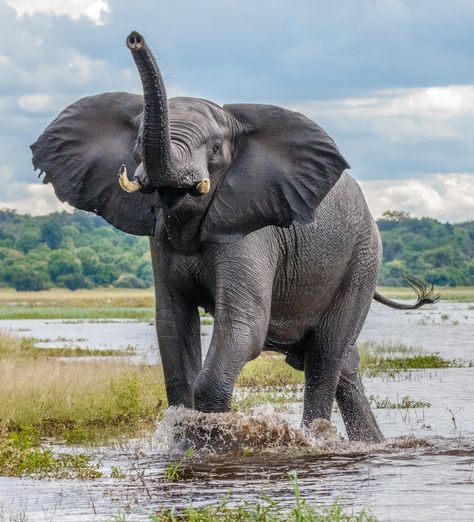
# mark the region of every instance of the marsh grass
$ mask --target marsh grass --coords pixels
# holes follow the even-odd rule
[[[368,376],[373,376],[383,373],[391,373],[410,370],[421,369],[434,369],[463,366],[460,362],[443,359],[438,353],[425,353],[419,348],[396,344],[392,345],[382,344],[377,344],[369,342],[359,346],[360,362],[360,366],[362,373]]]
[[[193,457],[194,453],[194,448],[188,448],[183,455],[178,461],[168,464],[164,470],[163,475],[163,480],[172,481],[177,481],[183,478],[185,471],[185,467],[187,460]]]
[[[101,349],[66,346],[53,348],[38,346],[38,343],[45,342],[49,342],[49,340],[38,339],[29,337],[14,338],[10,336],[5,336],[0,333],[0,357],[7,355],[15,357],[31,358],[46,357],[106,357],[127,356],[134,355],[136,352],[132,346],[128,346],[125,350],[111,349]]]
[[[258,405],[271,404],[272,406],[279,405],[284,409],[286,404],[302,401],[302,386],[291,386],[290,388],[286,387],[274,389],[269,389],[265,391],[255,390],[251,388],[244,388],[239,390],[234,394],[232,404],[232,411],[249,412]]]
[[[378,409],[397,409],[420,408],[427,408],[431,407],[431,403],[426,401],[415,400],[408,396],[403,397],[400,401],[394,402],[387,398],[381,399],[373,395],[369,396],[369,401],[372,407]]]
[[[39,432],[30,427],[23,427],[14,432],[7,432],[4,428],[0,432],[0,476],[34,476],[38,478],[46,478],[67,479],[71,478],[92,479],[102,477],[98,464],[94,463],[91,457],[83,454],[64,454],[54,455],[50,448],[41,448]]]
[[[38,431],[42,437],[51,436],[73,443],[82,443],[105,440],[112,437],[136,434],[147,428],[151,428],[159,414],[166,406],[165,392],[161,367],[144,365],[130,365],[120,361],[95,359],[86,361],[79,360],[74,364],[51,357],[38,356],[34,350],[25,350],[21,345],[26,341],[10,336],[0,334],[0,425],[14,433],[23,426],[28,426]]]
[[[51,437],[73,444],[100,442],[124,436],[137,435],[152,429],[161,412],[166,406],[166,396],[161,366],[131,365],[119,359],[96,358],[84,360],[79,359],[72,364],[55,356],[78,355],[75,350],[63,352],[59,349],[36,349],[34,339],[0,335],[0,426],[12,433],[27,427],[37,430],[42,437]],[[245,366],[238,380],[233,409],[248,410],[259,404],[272,403],[288,403],[298,400],[304,378],[303,372],[298,371],[287,365],[283,357],[272,353],[267,353]],[[422,368],[445,368],[455,364],[451,361],[446,361],[435,354],[424,354],[415,348],[393,345],[380,345],[366,344],[361,347],[361,367],[368,375]],[[92,355],[90,351],[83,355]]]
[[[249,522],[376,522],[376,518],[365,510],[359,513],[349,513],[340,502],[336,501],[329,506],[320,505],[308,502],[301,494],[295,472],[289,474],[293,487],[293,502],[288,505],[280,501],[265,497],[255,501],[249,500],[231,501],[230,497],[226,497],[216,504],[200,507],[189,506],[182,509],[164,508],[155,515],[150,517],[150,522],[176,522],[180,521],[199,522],[213,522],[217,521],[232,522],[236,521]]]
[[[265,353],[264,355],[246,364],[243,369],[237,381],[237,386],[256,389],[265,389],[269,387],[280,387],[285,386],[290,389],[295,388],[304,382],[304,374],[288,365],[285,361],[283,356]]]
[[[423,352],[420,348],[397,344],[380,344],[369,342],[359,345],[361,372],[368,376],[374,376],[383,373],[390,373],[418,369],[431,369],[463,366],[459,361],[444,360],[438,353],[431,354]],[[268,388],[275,388],[279,389],[284,387],[286,392],[296,392],[304,382],[304,373],[289,366],[282,355],[271,352],[265,352],[262,356],[246,364],[243,369],[237,382],[238,387],[251,389],[273,397],[278,402],[278,395]],[[245,399],[247,406],[259,403],[259,396],[254,394],[254,398]]]
[[[154,294],[152,289],[102,289],[70,291],[66,289],[55,289],[38,292],[17,292],[11,289],[0,289],[0,319],[102,319],[111,318],[153,320],[154,316]]]

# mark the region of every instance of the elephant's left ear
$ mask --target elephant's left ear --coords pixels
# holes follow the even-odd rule
[[[349,165],[343,157],[334,142],[322,128],[301,114],[278,107],[267,105],[240,104],[223,106],[239,123],[243,131],[237,140],[234,160],[216,192],[202,227],[201,236],[202,241],[231,242],[254,231],[269,225],[287,227],[294,221],[306,224],[314,220],[316,209]]]

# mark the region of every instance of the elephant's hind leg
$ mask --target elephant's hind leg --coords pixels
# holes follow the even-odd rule
[[[381,435],[377,427],[376,423],[358,377],[347,371],[346,365],[351,357],[350,353],[363,325],[372,300],[375,282],[360,277],[357,273],[349,275],[342,285],[331,306],[322,317],[305,349],[304,355],[305,389],[303,416],[303,424],[308,426],[317,418],[330,419],[333,404],[337,393],[342,400],[344,420],[346,424],[349,437],[368,441],[379,440]]]
[[[380,442],[384,440],[383,435],[377,424],[368,400],[364,390],[359,370],[359,357],[357,345],[355,343],[351,348],[341,372],[336,391],[336,400],[341,412],[349,439],[352,440],[361,440],[367,442]]]

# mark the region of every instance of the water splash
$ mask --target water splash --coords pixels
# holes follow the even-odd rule
[[[171,407],[164,413],[164,418],[157,426],[156,437],[168,452],[182,451],[184,447],[191,447],[202,452],[222,453],[233,452],[244,452],[248,450],[259,450],[270,452],[283,448],[287,451],[296,451],[305,453],[330,454],[365,453],[377,451],[405,451],[409,449],[416,449],[427,446],[426,441],[412,436],[399,438],[378,444],[349,441],[338,433],[334,425],[324,419],[316,419],[309,428],[304,429],[292,426],[283,416],[277,413],[271,405],[255,407],[250,414],[237,412],[215,413],[204,413],[180,407]]]

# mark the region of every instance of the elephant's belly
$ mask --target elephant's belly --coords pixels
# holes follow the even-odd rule
[[[317,326],[318,319],[314,314],[310,314],[304,317],[293,317],[279,318],[271,317],[267,334],[267,339],[271,342],[284,345],[290,345],[302,343],[306,336]]]

